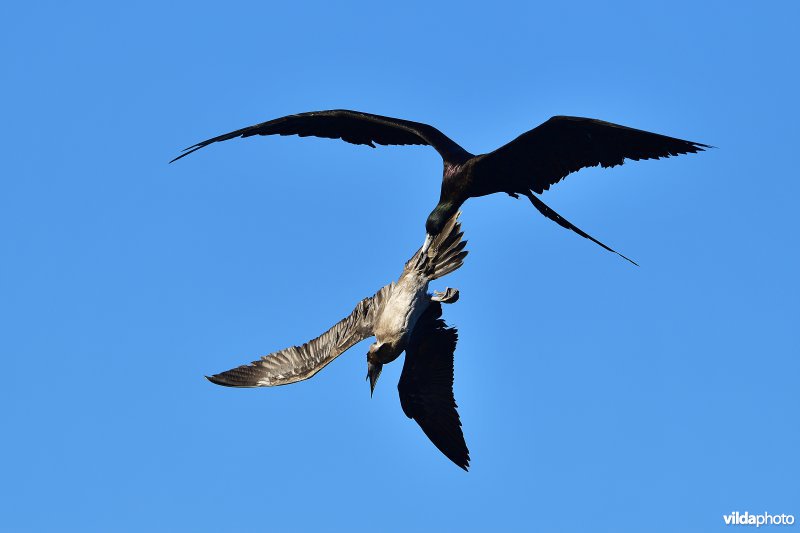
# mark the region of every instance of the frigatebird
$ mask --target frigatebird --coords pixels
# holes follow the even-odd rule
[[[368,377],[371,395],[384,365],[393,361],[405,350],[406,355],[398,387],[402,410],[409,418],[414,419],[437,448],[456,465],[467,471],[469,464],[469,456],[453,394],[454,353],[457,340],[457,330],[447,326],[441,318],[441,303],[454,303],[460,295],[456,289],[449,288],[442,292],[428,293],[429,282],[458,269],[467,253],[456,213],[433,240],[427,250],[420,248],[406,264],[398,281],[385,286],[374,295],[359,302],[351,314],[318,337],[300,346],[294,346],[269,354],[254,362],[208,377],[215,384],[233,387],[263,387],[289,384],[312,377],[335,358],[357,343],[371,336],[376,339],[367,352]]]
[[[427,124],[349,110],[329,110],[289,115],[227,133],[201,142],[187,148],[173,162],[215,142],[257,135],[294,135],[340,139],[353,144],[369,145],[425,145],[433,147],[443,159],[444,169],[439,202],[426,220],[426,247],[467,199],[497,193],[505,193],[515,198],[522,194],[546,217],[630,261],[636,263],[584,232],[557,213],[535,195],[542,193],[571,173],[591,166],[611,167],[622,164],[626,160],[654,159],[702,151],[710,145],[679,139],[590,118],[566,116],[555,116],[503,146],[487,154],[473,155],[434,127]]]

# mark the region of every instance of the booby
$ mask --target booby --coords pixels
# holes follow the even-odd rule
[[[431,125],[356,111],[340,109],[293,114],[230,132],[192,145],[170,163],[211,144],[239,137],[275,135],[292,135],[340,139],[350,143],[370,146],[381,145],[426,145],[434,148],[443,159],[443,176],[439,202],[426,220],[426,234],[425,249],[467,199],[497,193],[505,193],[515,198],[524,195],[541,214],[565,228],[573,231],[631,262],[636,263],[583,231],[550,208],[538,196],[571,173],[592,166],[612,167],[623,164],[625,160],[655,159],[702,151],[710,146],[590,118],[567,116],[555,116],[490,153],[473,155]]]
[[[398,280],[383,287],[372,296],[359,302],[351,314],[318,337],[300,346],[293,346],[267,355],[252,363],[207,377],[214,384],[233,387],[265,387],[289,384],[310,378],[341,354],[357,343],[371,336],[376,337],[367,354],[367,376],[372,394],[383,366],[395,360],[405,351],[406,355],[398,387],[402,410],[407,416],[416,421],[435,446],[456,465],[467,471],[469,464],[469,456],[453,394],[453,362],[458,330],[447,326],[441,318],[443,303],[454,303],[459,297],[458,291],[452,288],[428,294],[429,283],[459,268],[467,254],[457,212],[431,242],[427,250],[420,248],[406,264]]]

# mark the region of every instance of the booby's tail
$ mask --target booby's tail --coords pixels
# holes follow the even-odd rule
[[[424,273],[430,281],[444,276],[460,268],[468,252],[464,249],[468,241],[462,240],[463,234],[458,219],[461,213],[459,211],[449,220],[441,232],[429,241],[430,237],[426,235],[426,243],[430,246],[420,248],[406,266]]]

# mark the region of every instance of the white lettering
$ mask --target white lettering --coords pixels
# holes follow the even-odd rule
[[[769,513],[765,512],[761,514],[750,514],[748,510],[741,514],[739,511],[734,511],[729,514],[722,516],[725,525],[755,525],[757,528],[763,525],[793,525],[795,522],[795,516],[790,514],[779,514],[773,515]]]

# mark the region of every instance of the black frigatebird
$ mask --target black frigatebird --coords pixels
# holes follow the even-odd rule
[[[444,165],[440,199],[426,221],[427,238],[423,249],[427,250],[432,238],[441,232],[447,222],[467,199],[497,193],[505,193],[515,198],[522,194],[546,217],[630,261],[636,263],[584,232],[557,213],[536,196],[575,171],[591,166],[611,167],[623,164],[626,159],[635,160],[654,159],[702,151],[710,145],[679,139],[590,118],[566,116],[555,116],[503,146],[487,154],[473,155],[435,128],[427,124],[349,110],[329,110],[290,115],[227,133],[190,146],[171,163],[213,143],[230,139],[258,135],[293,135],[340,139],[353,144],[374,145],[429,145],[441,155]]]

